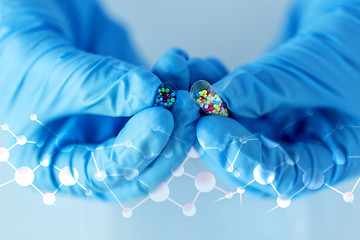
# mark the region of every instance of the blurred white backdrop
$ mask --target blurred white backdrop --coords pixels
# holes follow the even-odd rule
[[[147,202],[135,210],[132,218],[124,219],[121,214],[121,208],[115,204],[75,199],[65,196],[57,196],[57,206],[48,207],[43,204],[40,195],[28,189],[21,188],[14,183],[0,189],[0,239],[8,240],[13,239],[154,239],[277,239],[360,239],[357,227],[360,222],[359,200],[360,190],[356,188],[354,206],[345,203],[340,195],[332,191],[327,190],[299,199],[294,200],[288,209],[278,209],[268,215],[264,212],[276,205],[276,199],[264,199],[245,193],[241,209],[238,196],[218,203],[212,202],[223,195],[216,191],[206,194],[201,194],[197,202],[197,214],[191,218],[184,217],[181,209],[169,202],[161,203]],[[130,1],[102,0],[102,4],[114,19],[127,25],[140,52],[150,67],[169,47],[177,46],[186,49],[191,56],[205,57],[215,56],[222,60],[230,69],[245,62],[255,60],[276,38],[283,23],[291,0],[229,0],[219,1],[197,0],[176,0],[172,1],[160,0],[134,0]],[[196,192],[193,181],[181,177],[170,184],[171,196],[183,204],[192,200]],[[195,174],[208,168],[198,159],[189,162],[186,166],[186,171]],[[5,164],[0,164],[1,179],[9,179],[11,171]],[[344,191],[351,189],[357,179],[352,179],[337,187]],[[220,187],[228,187],[218,179]]]

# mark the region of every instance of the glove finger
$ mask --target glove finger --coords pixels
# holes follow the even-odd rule
[[[256,61],[240,67],[213,86],[225,101],[233,115],[256,118],[265,115],[283,107],[302,108],[313,108],[332,109],[359,116],[360,114],[356,105],[358,101],[358,94],[354,89],[359,89],[360,84],[358,80],[360,63],[356,51],[360,49],[359,41],[354,40],[360,37],[359,25],[358,16],[354,14],[352,8],[359,8],[344,2],[321,3],[317,4],[317,9],[305,17],[312,17],[302,20],[308,23],[300,26],[299,33],[282,45],[271,52],[262,56]],[[338,9],[345,9],[346,14]],[[346,32],[354,32],[351,36]],[[344,82],[338,79],[345,79]]]
[[[190,73],[190,83],[191,85],[195,82],[199,80],[205,80],[212,84],[216,82],[220,79],[226,75],[227,71],[224,65],[218,60],[214,58],[210,58],[205,60],[204,59],[196,58],[191,58],[188,62],[189,69]]]
[[[1,65],[12,64],[16,66],[16,71],[12,68],[3,68],[0,74],[1,79],[12,79],[12,81],[6,81],[2,82],[2,88],[7,90],[9,94],[4,95],[3,103],[7,103],[5,108],[0,109],[0,115],[7,116],[9,120],[24,119],[31,114],[35,113],[46,122],[60,117],[79,114],[93,114],[117,117],[122,116],[131,116],[147,107],[152,106],[157,87],[162,83],[154,74],[142,67],[138,67],[116,59],[93,54],[78,49],[73,37],[60,26],[63,22],[57,19],[58,15],[49,17],[47,12],[34,16],[34,12],[25,7],[19,15],[17,8],[9,7],[9,11],[4,16],[4,24],[10,27],[4,33],[5,38],[1,42],[3,51],[0,58]],[[19,17],[14,18],[12,14]],[[35,21],[28,21],[35,18]],[[51,5],[42,1],[46,5]]]
[[[177,89],[182,90],[188,90],[190,86],[189,80],[190,76],[189,75],[189,71],[186,58],[184,58],[182,54],[174,50],[170,50],[162,56],[155,64],[152,70],[153,73],[159,77],[162,81],[170,83],[174,85]]]
[[[144,185],[150,188],[165,180],[166,178],[170,176],[171,172],[179,167],[183,163],[195,141],[196,137],[195,129],[197,120],[200,116],[199,109],[196,105],[188,92],[184,91],[178,91],[178,98],[171,111],[174,117],[175,127],[168,143],[161,154],[157,159],[150,164],[144,172],[140,174],[139,179]]]
[[[197,128],[197,137],[200,144],[205,151],[206,157],[206,162],[213,168],[229,179],[235,188],[239,187],[242,189],[246,188],[262,194],[274,196],[280,194],[284,197],[293,197],[297,192],[306,188],[314,190],[319,188],[325,183],[324,173],[330,167],[334,165],[332,161],[332,153],[325,145],[317,143],[311,142],[300,145],[295,144],[283,145],[269,139],[262,135],[258,136],[251,133],[241,125],[232,119],[216,116],[202,118],[199,122]],[[327,181],[332,180],[329,177]]]
[[[81,145],[66,145],[66,143],[60,145],[58,139],[50,138],[40,151],[32,148],[27,154],[32,156],[36,159],[42,159],[46,156],[51,156],[51,168],[46,171],[42,171],[42,175],[37,175],[38,179],[35,184],[41,189],[57,188],[61,184],[66,185],[60,191],[80,195],[84,194],[82,188],[66,188],[66,186],[72,186],[78,182],[87,189],[91,189],[96,196],[100,198],[112,198],[111,193],[107,191],[107,187],[114,188],[118,188],[117,192],[120,199],[128,199],[139,195],[138,187],[131,192],[133,184],[131,181],[135,179],[161,152],[166,145],[172,132],[174,124],[172,115],[167,109],[160,108],[150,108],[142,111],[130,119],[116,138],[111,138],[96,146],[87,144]],[[124,192],[126,188],[130,192]],[[49,180],[49,182],[44,181],[44,179]]]
[[[165,52],[167,53],[165,54],[169,53],[167,54],[172,54],[181,56],[182,57],[186,60],[190,59],[189,58],[188,53],[183,50],[179,48],[171,48]]]

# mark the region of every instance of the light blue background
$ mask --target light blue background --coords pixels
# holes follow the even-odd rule
[[[289,209],[278,209],[268,215],[264,212],[276,205],[275,199],[260,199],[250,194],[244,194],[243,208],[240,208],[238,194],[233,199],[215,203],[211,202],[224,195],[216,190],[207,194],[201,194],[197,202],[197,214],[190,219],[183,215],[181,209],[169,202],[160,203],[148,202],[136,209],[132,218],[124,219],[121,214],[121,209],[118,205],[70,198],[65,196],[57,196],[57,207],[47,207],[42,202],[41,196],[32,191],[20,187],[13,183],[0,189],[0,239],[162,239],[329,239],[359,239],[360,235],[357,227],[360,222],[359,205],[360,188],[355,190],[354,206],[345,203],[340,195],[329,189],[294,201]],[[128,25],[140,51],[150,66],[170,47],[177,46],[184,48],[193,56],[205,57],[210,55],[219,57],[230,69],[245,62],[254,60],[275,40],[290,5],[290,0],[226,0],[222,1],[194,0],[134,0],[130,1],[102,0],[103,4],[114,19],[124,22]],[[183,204],[191,201],[196,193],[193,181],[185,177],[173,180],[170,185],[171,197]],[[191,160],[185,167],[186,172],[195,174],[207,169],[200,160]],[[11,178],[12,170],[5,164],[0,164],[0,179],[2,183]],[[357,179],[351,179],[338,187],[341,191],[349,191]],[[228,187],[218,179],[218,185],[226,189]],[[133,206],[136,202],[128,204]]]

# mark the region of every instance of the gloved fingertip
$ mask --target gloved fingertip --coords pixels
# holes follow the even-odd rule
[[[183,50],[179,48],[173,47],[174,48],[170,48],[167,52],[166,50],[166,54],[171,54],[178,55],[182,57],[186,60],[190,59],[189,58],[188,54]]]
[[[214,57],[209,57],[211,58],[206,58],[206,62],[207,61],[211,64],[217,69],[220,71],[223,76],[227,74],[228,72],[227,68],[226,67],[221,61]]]
[[[192,84],[199,80],[205,80],[212,84],[220,79],[224,76],[221,69],[217,69],[219,68],[217,64],[215,64],[212,62],[199,58],[192,58],[188,60],[188,66],[190,74],[190,84]]]
[[[247,136],[251,134],[241,125],[235,120],[231,118],[220,116],[205,116],[200,119],[197,125],[196,130],[197,138],[201,146],[205,149],[209,147],[214,148],[212,147],[220,148],[224,147],[228,143],[232,142],[234,138],[239,138],[243,136]]]
[[[172,84],[178,89],[189,89],[189,71],[188,67],[187,62],[184,58],[178,55],[168,53],[162,56],[155,64],[152,70],[152,72],[160,78],[163,82],[167,82]]]
[[[187,116],[194,115],[200,116],[200,112],[199,114],[200,109],[199,107],[191,96],[191,95],[188,91],[180,90],[177,93],[177,99],[171,111],[172,111],[175,116],[176,116],[180,113],[186,114]]]

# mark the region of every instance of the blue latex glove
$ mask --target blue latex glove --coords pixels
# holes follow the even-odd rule
[[[212,85],[227,103],[231,113],[231,118],[216,116],[202,117],[197,126],[197,135],[199,143],[205,150],[205,160],[219,172],[229,178],[234,186],[244,187],[255,178],[260,184],[251,184],[248,188],[264,194],[277,195],[269,184],[272,180],[273,187],[281,194],[287,194],[283,198],[292,197],[305,186],[305,191],[320,189],[324,184],[332,185],[344,179],[360,174],[360,163],[358,159],[360,140],[360,109],[358,105],[360,98],[359,92],[360,86],[360,0],[304,0],[297,2],[291,16],[284,39],[278,47],[260,57],[257,61],[238,67],[231,73]]]
[[[183,160],[195,140],[195,125],[199,115],[199,110],[193,102],[188,93],[179,91],[176,102],[171,111],[161,108],[151,108],[156,91],[161,82],[157,76],[141,66],[136,66],[140,62],[123,27],[116,25],[106,17],[95,1],[67,0],[18,0],[10,1],[2,0],[0,6],[0,89],[2,89],[0,113],[1,123],[7,122],[16,135],[24,134],[31,141],[36,141],[37,145],[31,143],[11,149],[9,161],[17,168],[24,166],[35,168],[43,158],[51,157],[51,167],[39,167],[35,173],[35,185],[42,191],[53,191],[60,186],[59,170],[67,166],[75,168],[80,176],[78,182],[90,190],[99,198],[114,199],[104,182],[112,189],[119,199],[127,199],[147,193],[150,187],[165,179],[171,172],[171,168]],[[83,189],[79,186],[68,187],[64,185],[59,192],[70,192],[77,195],[84,195]],[[29,119],[31,113],[37,114],[38,119],[46,124],[47,130]],[[123,177],[128,169],[138,171],[138,177],[128,180]],[[96,180],[95,173],[103,171],[108,175],[103,183]],[[8,146],[12,145],[15,139],[8,134]],[[162,74],[162,80],[166,82],[166,74]],[[76,176],[75,171],[71,171],[72,176]],[[94,164],[93,155],[98,165]]]

